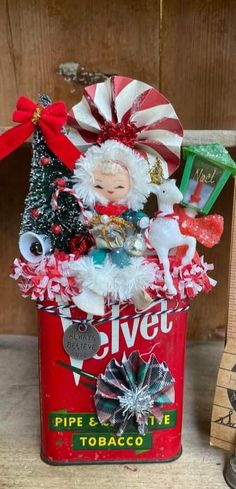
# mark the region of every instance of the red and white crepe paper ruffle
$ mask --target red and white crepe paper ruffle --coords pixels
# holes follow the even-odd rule
[[[17,280],[23,297],[30,297],[34,300],[44,301],[47,300],[61,300],[65,302],[73,302],[73,296],[77,296],[80,292],[78,281],[71,270],[71,264],[80,259],[76,255],[72,254],[68,255],[62,252],[55,252],[54,255],[44,257],[40,263],[33,263],[25,262],[22,258],[17,258],[12,265],[12,272],[11,277]],[[174,284],[178,292],[178,297],[181,299],[194,297],[200,292],[208,292],[216,285],[216,281],[208,276],[208,271],[215,267],[204,262],[203,257],[197,261],[185,266],[179,265],[175,259],[171,262],[171,272]],[[159,263],[156,257],[146,260],[155,266],[155,281],[148,289],[153,299],[160,297],[165,298],[170,298],[165,284],[163,267]]]
[[[11,277],[18,281],[18,284],[23,297],[30,297],[34,300],[38,300],[42,301],[47,300],[54,300],[60,297],[60,300],[67,302],[71,302],[73,295],[78,295],[80,291],[76,280],[69,270],[69,265],[75,258],[74,254],[69,255],[62,252],[55,252],[54,254],[44,257],[40,263],[33,263],[27,262],[20,258],[16,258],[11,267],[12,270]]]
[[[68,124],[76,130],[68,136],[76,146],[83,151],[94,144],[101,144],[108,139],[115,139],[140,152],[158,157],[162,162],[164,178],[168,178],[176,169],[179,163],[183,131],[181,124],[170,102],[154,88],[143,82],[120,76],[113,76],[104,82],[85,87],[83,99],[72,108],[68,115]]]
[[[201,292],[209,292],[218,283],[214,279],[208,276],[208,271],[212,271],[215,265],[206,263],[205,264],[203,256],[193,261],[187,265],[180,265],[174,258],[170,260],[170,270],[174,285],[177,291],[177,295],[175,298],[183,299],[187,298],[192,299]],[[157,265],[154,284],[150,288],[151,295],[155,298],[159,297],[168,298],[172,297],[168,294],[163,267],[158,261],[159,260],[155,258],[150,260]]]

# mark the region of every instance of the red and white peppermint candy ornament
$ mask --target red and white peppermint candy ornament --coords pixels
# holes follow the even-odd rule
[[[171,175],[178,167],[183,134],[183,128],[170,102],[154,88],[143,82],[120,76],[113,76],[104,82],[85,87],[83,99],[72,108],[68,115],[68,124],[75,129],[71,136],[71,141],[83,151],[94,144],[101,144],[108,139],[115,139],[136,150],[154,155],[161,160],[165,178]]]

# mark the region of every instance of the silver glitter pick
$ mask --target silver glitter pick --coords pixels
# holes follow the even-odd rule
[[[147,417],[147,421],[152,409],[154,402],[151,398],[150,394],[147,391],[148,386],[146,385],[142,387],[135,386],[131,389],[129,389],[124,386],[122,386],[124,393],[124,395],[118,397],[119,402],[124,414],[128,414],[129,419],[134,416],[138,419],[140,417]]]

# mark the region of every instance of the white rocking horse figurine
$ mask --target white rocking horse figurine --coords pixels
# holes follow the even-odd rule
[[[177,187],[174,179],[164,181],[161,185],[153,185],[153,192],[157,197],[159,210],[156,217],[151,222],[149,230],[148,239],[150,243],[157,253],[160,263],[163,264],[165,280],[169,294],[172,295],[177,295],[170,272],[170,266],[168,256],[170,249],[185,245],[188,245],[188,250],[182,260],[182,264],[185,265],[191,262],[196,250],[196,239],[193,237],[182,235],[179,227],[178,220],[174,214],[173,205],[182,201],[183,195]]]

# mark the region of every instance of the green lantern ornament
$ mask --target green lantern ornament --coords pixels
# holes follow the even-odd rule
[[[185,167],[180,187],[183,196],[182,205],[204,214],[208,214],[228,179],[231,175],[236,176],[236,165],[226,149],[221,144],[207,144],[205,145],[185,146],[183,149],[183,156],[186,161]]]

